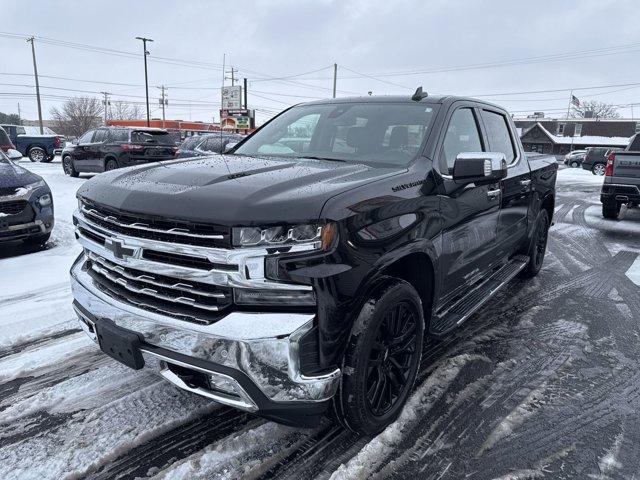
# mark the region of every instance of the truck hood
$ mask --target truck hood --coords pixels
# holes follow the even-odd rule
[[[129,212],[200,222],[223,224],[233,226],[288,222],[300,222],[317,219],[325,203],[329,198],[375,180],[405,172],[405,168],[382,168],[350,163],[299,158],[251,157],[232,155],[215,155],[193,159],[186,159],[147,165],[103,173],[86,182],[78,191],[78,196],[105,206]]]
[[[0,190],[22,187],[42,180],[41,177],[20,166],[13,164],[0,163]]]

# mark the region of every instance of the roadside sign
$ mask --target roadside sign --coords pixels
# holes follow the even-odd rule
[[[242,86],[226,86],[222,88],[222,109],[238,109],[242,108],[241,100],[242,98]]]

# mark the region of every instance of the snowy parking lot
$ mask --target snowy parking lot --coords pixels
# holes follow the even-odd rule
[[[619,221],[603,220],[598,196],[602,179],[580,169],[562,169],[558,174],[556,210],[543,271],[533,281],[514,281],[491,305],[480,310],[454,336],[426,345],[416,388],[400,418],[376,438],[360,438],[328,422],[310,431],[285,427],[181,391],[149,371],[135,372],[102,354],[78,328],[71,305],[68,270],[81,248],[75,243],[71,215],[76,206],[75,191],[87,179],[65,177],[58,158],[51,164],[33,164],[24,159],[20,163],[45,178],[53,191],[57,224],[45,250],[30,250],[20,244],[0,246],[0,479],[123,478],[209,479],[214,478],[427,478],[431,479],[632,478],[640,475],[640,209],[623,209]]]

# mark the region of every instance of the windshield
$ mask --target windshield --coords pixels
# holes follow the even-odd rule
[[[403,166],[408,164],[418,153],[421,143],[430,129],[437,109],[435,104],[414,103],[364,102],[358,103],[303,105],[291,109],[281,114],[245,141],[234,153],[238,155],[317,158],[358,163]]]
[[[174,139],[168,132],[146,131],[133,131],[131,134],[131,143],[149,143],[167,145],[174,145],[175,143]]]
[[[197,135],[193,136],[192,136],[185,139],[180,146],[181,149],[190,150],[192,150],[207,137],[204,136]]]

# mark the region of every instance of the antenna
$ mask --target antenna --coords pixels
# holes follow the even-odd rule
[[[423,99],[428,97],[428,93],[423,91],[422,87],[421,86],[417,88],[415,92],[411,98],[414,101],[420,101]]]

